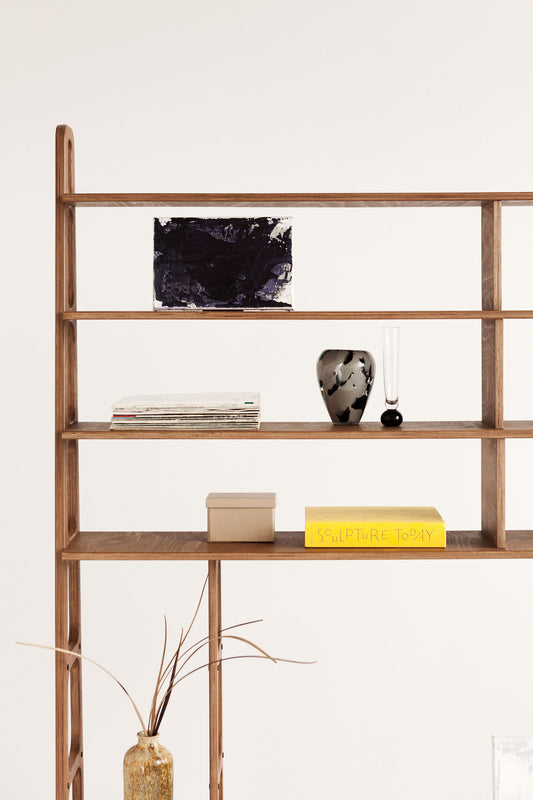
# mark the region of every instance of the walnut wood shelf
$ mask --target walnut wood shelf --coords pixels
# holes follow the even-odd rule
[[[524,206],[533,205],[533,192],[423,193],[77,193],[69,192],[59,195],[59,201],[63,204],[75,207],[167,206],[182,207],[330,207],[434,207],[476,206],[480,207],[487,203],[500,202],[506,206]]]
[[[124,430],[110,429],[110,422],[80,422],[73,424],[62,432],[62,439],[102,439],[113,440],[136,439],[199,439],[222,440],[242,439],[253,440],[314,439],[340,440],[355,439],[486,439],[533,438],[533,421],[507,421],[502,428],[494,428],[477,421],[422,421],[404,422],[400,428],[386,428],[379,422],[363,422],[353,426],[336,425],[326,422],[263,422],[258,430],[184,430],[132,429]]]
[[[62,124],[56,131],[56,386],[55,556],[56,590],[55,642],[73,654],[56,653],[56,800],[83,800],[82,663],[72,655],[81,649],[80,561],[90,560],[202,560],[208,562],[209,678],[209,800],[223,800],[222,669],[215,661],[221,654],[221,562],[231,560],[428,560],[533,558],[533,530],[511,531],[505,529],[505,439],[533,439],[533,420],[504,421],[503,398],[504,350],[502,345],[505,320],[533,319],[533,309],[503,311],[501,259],[502,207],[507,206],[533,206],[533,192],[403,193],[76,193],[74,175],[74,140],[71,128]],[[85,320],[214,320],[218,321],[397,320],[480,320],[481,392],[480,421],[407,421],[398,429],[386,429],[378,422],[365,422],[349,428],[325,422],[264,422],[257,431],[110,430],[108,422],[78,422],[77,325]],[[478,207],[481,245],[481,308],[476,310],[369,310],[311,311],[90,310],[78,310],[76,298],[76,207],[167,207],[322,208],[333,212],[334,208],[439,207]],[[78,447],[80,440],[166,439],[171,440],[340,440],[479,439],[481,490],[480,531],[449,531],[447,549],[305,549],[303,532],[278,532],[274,543],[208,543],[206,532],[80,532]],[[427,214],[419,214],[420,226]]]
[[[514,310],[502,311],[488,310],[384,311],[261,311],[226,310],[206,311],[186,309],[182,310],[134,311],[68,311],[61,314],[62,320],[151,320],[186,320],[247,321],[253,320],[268,321],[298,321],[345,320],[349,321],[382,320],[456,320],[533,319],[533,310]]]
[[[533,531],[507,531],[507,549],[495,548],[480,531],[449,531],[447,535],[448,545],[444,548],[304,548],[304,532],[277,532],[275,543],[207,542],[207,532],[79,532],[62,552],[63,560],[226,560],[233,561],[254,560],[391,560],[509,558],[533,558]]]
[[[505,551],[494,547],[480,531],[451,531],[447,532],[448,544],[445,549],[383,548],[304,548],[304,532],[277,532],[275,543],[208,543],[206,532],[80,532],[64,550],[62,556],[64,560],[294,560],[392,560],[499,558],[533,558],[533,531],[507,531],[508,542]]]

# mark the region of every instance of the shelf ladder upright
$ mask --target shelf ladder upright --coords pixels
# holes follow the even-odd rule
[[[505,515],[505,438],[490,440],[481,439],[481,531],[491,540],[495,547],[505,548],[506,542]],[[481,323],[482,375],[482,422],[498,430],[504,428],[503,401],[503,319],[483,319]],[[501,229],[502,219],[502,201],[484,203],[481,208],[481,236],[482,284],[481,288],[482,310],[502,311]]]
[[[62,312],[76,309],[75,208],[62,203],[61,196],[74,190],[74,144],[72,131],[66,126],[59,126],[56,132],[56,409],[55,434],[56,438],[55,491],[56,512],[55,543],[56,606],[55,627],[55,645],[73,654],[56,653],[56,800],[67,800],[71,790],[73,800],[83,800],[82,685],[82,673],[81,660],[75,656],[81,652],[80,563],[62,560],[62,551],[79,531],[79,484],[77,443],[63,440],[61,434],[68,425],[77,421],[77,361],[76,320],[62,320]]]
[[[77,655],[81,653],[80,561],[62,560],[63,550],[79,532],[79,493],[78,440],[62,439],[62,432],[78,420],[77,377],[77,321],[63,318],[65,312],[76,311],[76,286],[75,207],[61,200],[64,195],[74,193],[74,142],[72,130],[63,124],[56,130],[56,414],[55,427],[56,443],[55,491],[56,503],[55,555],[56,614],[55,633],[56,646],[73,654],[56,653],[56,800],[83,800],[82,664]],[[223,800],[222,750],[222,664],[210,664],[209,671],[210,778],[209,800]],[[208,571],[209,661],[221,658],[221,561],[209,561]]]

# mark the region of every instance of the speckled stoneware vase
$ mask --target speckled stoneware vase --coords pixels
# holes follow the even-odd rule
[[[373,356],[368,351],[358,350],[324,350],[317,361],[317,376],[324,401],[331,419],[336,424],[355,424],[359,423],[366,405],[373,384],[375,373],[375,364]]]
[[[149,737],[142,733],[137,733],[138,743],[129,749],[125,755],[123,768],[124,782],[124,800],[173,800],[173,759],[171,753],[159,743],[159,735]]]

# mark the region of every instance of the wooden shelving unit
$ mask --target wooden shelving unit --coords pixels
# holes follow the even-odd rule
[[[210,661],[220,657],[221,601],[221,562],[225,560],[461,559],[533,557],[533,531],[506,531],[504,515],[505,471],[505,439],[533,437],[533,420],[505,421],[503,414],[503,320],[533,319],[533,310],[503,310],[501,292],[501,206],[533,206],[533,193],[319,194],[77,194],[74,187],[74,147],[72,131],[66,126],[58,126],[56,138],[56,645],[77,654],[81,649],[80,560],[201,560],[208,561]],[[398,429],[383,428],[379,423],[368,422],[346,429],[324,422],[264,422],[259,431],[208,431],[110,430],[107,422],[78,422],[77,399],[77,321],[119,320],[207,320],[219,321],[251,320],[272,321],[409,319],[416,320],[480,320],[482,336],[482,405],[480,421],[407,421]],[[438,207],[479,206],[482,249],[482,309],[463,311],[319,311],[217,312],[191,311],[79,311],[76,304],[75,207],[114,207],[116,206],[235,207],[372,207],[421,206]],[[448,531],[448,546],[441,550],[304,549],[303,532],[277,532],[275,543],[209,543],[203,532],[80,532],[79,507],[78,442],[82,440],[157,439],[245,439],[249,440],[288,439],[480,439],[481,452],[481,531]],[[83,799],[82,695],[81,664],[76,657],[61,653],[56,655],[56,798],[60,800]],[[223,800],[221,670],[212,665],[209,676],[210,750],[210,800]]]

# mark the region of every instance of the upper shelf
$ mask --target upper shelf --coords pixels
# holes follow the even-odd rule
[[[392,206],[428,207],[481,206],[486,203],[500,201],[505,206],[522,206],[533,205],[533,192],[479,192],[475,193],[82,193],[62,194],[60,201],[71,206],[84,207],[124,206],[227,207],[385,207]]]
[[[144,429],[138,428],[118,429],[110,429],[109,422],[77,422],[61,433],[63,439],[235,439],[396,439],[474,439],[497,438],[533,438],[533,421],[506,421],[502,429],[493,428],[478,421],[406,421],[399,428],[385,427],[378,422],[364,422],[351,426],[338,425],[328,422],[264,422],[257,430],[238,430]]]
[[[533,319],[533,310],[511,310],[507,311],[485,310],[388,311],[330,311],[244,310],[201,310],[181,309],[175,310],[141,311],[82,311],[76,310],[62,312],[61,316],[63,320],[213,320],[221,321],[238,320],[284,321],[321,320],[390,320],[394,319],[405,320],[464,320],[487,319]]]

